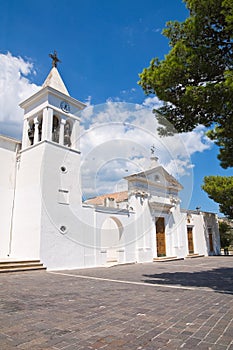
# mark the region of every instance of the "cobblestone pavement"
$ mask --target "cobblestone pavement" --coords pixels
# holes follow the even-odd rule
[[[201,258],[179,261],[116,266],[109,268],[102,268],[49,272],[42,271],[22,273],[0,274],[0,350],[17,349],[28,349],[33,350],[44,349],[51,350],[64,349],[68,350],[85,349],[123,349],[152,350],[165,349],[233,349],[233,256]]]

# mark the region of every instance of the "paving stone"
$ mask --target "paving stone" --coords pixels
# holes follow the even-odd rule
[[[232,340],[233,328],[233,256],[226,260],[222,257],[198,258],[194,261],[189,260],[161,263],[136,264],[132,265],[118,266],[111,268],[98,268],[67,271],[52,273],[44,271],[1,275],[0,303],[0,348],[4,350],[12,350],[16,349],[25,350],[91,350],[95,349],[122,350],[196,349],[203,350],[233,350]],[[91,276],[97,279],[84,279],[79,276]],[[103,280],[103,278],[114,280],[119,282]],[[155,280],[157,285],[152,285]]]

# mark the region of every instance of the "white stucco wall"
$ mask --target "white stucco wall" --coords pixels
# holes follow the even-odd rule
[[[15,207],[13,217],[13,228],[11,250],[10,258],[19,259],[40,259],[39,251],[40,241],[41,217],[42,191],[41,190],[41,165],[43,164],[44,148],[44,144],[42,143],[21,152],[19,161],[17,165],[16,194],[15,192]]]
[[[212,213],[202,213],[204,224],[204,229],[205,239],[207,247],[207,251],[209,255],[219,255],[221,254],[220,243],[220,236],[219,232],[218,219],[216,214]],[[209,234],[211,232],[212,233],[213,241],[213,251],[210,251],[210,247]],[[209,233],[208,230],[209,228],[210,230],[211,231]]]
[[[57,144],[46,142],[41,175],[42,202],[41,223],[41,236],[40,253],[41,259],[49,269],[68,268],[91,266],[95,265],[94,253],[89,251],[89,241],[93,247],[93,239],[94,235],[92,230],[94,217],[93,211],[88,213],[89,226],[87,226],[84,219],[87,212],[82,210],[81,199],[80,176],[79,172],[80,166],[80,153]]]
[[[20,145],[19,143],[13,140],[0,136],[0,157],[2,165],[0,175],[0,209],[1,213],[0,234],[0,258],[4,259],[8,257],[9,251],[9,247],[11,236],[12,216],[14,201],[15,174],[16,170],[16,150]]]

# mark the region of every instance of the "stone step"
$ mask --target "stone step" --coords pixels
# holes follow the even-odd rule
[[[21,261],[3,260],[5,261],[0,261],[0,273],[11,272],[29,271],[36,270],[46,270],[46,267],[38,260],[31,260],[25,261],[27,260]]]
[[[176,256],[172,256],[174,257],[159,257],[153,258],[153,262],[160,262],[173,261],[180,260],[184,260],[184,258],[179,258]]]
[[[188,258],[197,258],[204,257],[204,255],[198,254],[189,254],[185,257]]]

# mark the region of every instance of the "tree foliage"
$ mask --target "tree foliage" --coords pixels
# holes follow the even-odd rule
[[[212,128],[208,135],[219,147],[220,152],[218,157],[221,162],[222,167],[227,168],[233,166],[233,63],[233,0],[184,0],[191,15],[183,22],[174,21],[168,22],[163,34],[168,38],[171,47],[170,51],[162,61],[157,58],[152,59],[149,67],[144,69],[140,76],[139,84],[147,94],[155,94],[165,103],[162,107],[155,111],[158,117],[161,126],[159,130],[161,134],[168,134],[174,130],[169,130],[167,121],[171,123],[178,132],[187,132],[192,130],[199,124]]]
[[[220,238],[221,248],[223,248],[231,246],[233,243],[233,230],[232,228],[227,222],[223,221],[219,221],[219,228]]]
[[[233,220],[233,176],[228,177],[216,176],[208,176],[204,178],[204,183],[202,187],[204,191],[208,194],[209,198],[220,204],[219,207],[220,211],[229,218]]]

